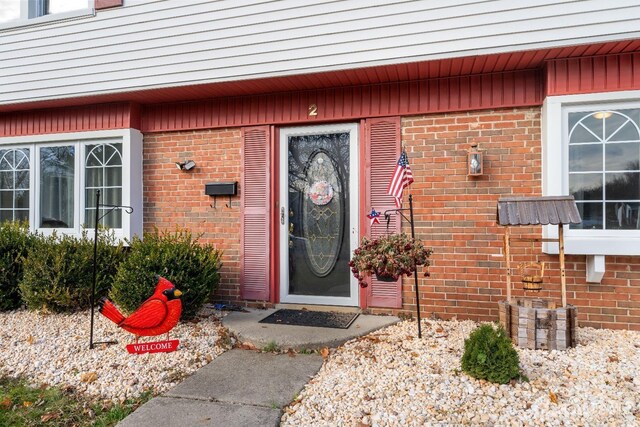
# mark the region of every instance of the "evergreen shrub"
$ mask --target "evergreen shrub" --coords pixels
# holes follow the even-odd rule
[[[22,302],[19,289],[19,284],[23,276],[23,270],[24,260],[35,239],[34,235],[29,232],[28,224],[25,222],[17,222],[7,221],[0,224],[0,311],[5,311],[17,309],[21,306]]]
[[[182,293],[182,319],[188,320],[194,317],[211,296],[219,282],[219,270],[221,266],[221,252],[209,244],[199,244],[199,239],[186,230],[177,230],[172,233],[168,232],[160,233],[157,229],[152,233],[145,233],[143,240],[135,236],[130,243],[130,253],[118,270],[110,295],[111,300],[128,314],[135,311],[141,303],[152,295],[157,283],[155,275],[164,277],[173,283]]]
[[[24,265],[24,276],[20,284],[21,294],[29,309],[56,312],[70,312],[90,308],[93,268],[94,239],[84,232],[81,238],[65,235],[58,237],[55,233],[49,236],[39,235],[27,255]],[[125,256],[122,246],[117,244],[113,234],[101,229],[98,234],[97,259],[97,273],[95,301],[107,294],[119,265]]]
[[[461,360],[462,370],[473,378],[487,380],[493,383],[506,384],[512,379],[520,378],[519,357],[504,329],[500,325],[497,329],[490,324],[484,324],[472,332],[464,345],[464,353]]]

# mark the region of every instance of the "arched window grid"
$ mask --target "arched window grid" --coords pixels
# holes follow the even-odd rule
[[[0,149],[0,222],[7,220],[29,220],[30,196],[30,161],[28,148],[14,148],[12,149]]]

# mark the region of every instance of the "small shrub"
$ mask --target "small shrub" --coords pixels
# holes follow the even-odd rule
[[[464,345],[465,349],[461,362],[463,371],[476,379],[484,379],[494,383],[507,384],[511,379],[520,378],[519,357],[504,329],[499,326],[497,330],[490,324],[484,324],[472,332]]]
[[[153,293],[156,283],[154,276],[159,275],[169,279],[182,293],[182,319],[188,320],[194,317],[211,295],[218,285],[221,253],[210,244],[200,245],[197,238],[187,231],[179,230],[174,233],[159,233],[157,229],[153,232],[145,234],[143,241],[136,236],[130,243],[130,254],[120,266],[109,296],[120,308],[129,313],[133,312]]]
[[[85,232],[81,238],[65,235],[59,238],[55,233],[49,237],[39,236],[29,252],[25,261],[23,278],[20,284],[22,296],[29,309],[57,312],[70,312],[90,308],[91,292],[93,277],[93,260],[94,240]],[[115,245],[115,239],[111,233],[103,231],[98,234],[96,292],[96,300],[107,294],[118,266],[125,256],[121,245]]]
[[[21,303],[21,298],[19,288],[19,284],[23,276],[23,268],[24,260],[35,239],[35,238],[29,231],[27,222],[5,222],[0,225],[0,311],[14,310],[20,307]]]

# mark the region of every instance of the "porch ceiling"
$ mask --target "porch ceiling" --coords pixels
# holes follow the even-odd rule
[[[172,87],[142,91],[124,92],[88,97],[71,98],[18,104],[0,105],[0,112],[5,112],[113,102],[132,102],[142,104],[152,104],[224,97],[245,96],[259,94],[285,92],[346,86],[358,86],[384,83],[427,79],[541,68],[546,61],[562,58],[584,57],[637,51],[640,50],[640,39],[557,48],[442,59],[431,61],[402,63],[391,65],[318,73],[276,77],[262,79],[222,82],[210,84]]]

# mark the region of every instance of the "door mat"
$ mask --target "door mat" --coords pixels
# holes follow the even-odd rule
[[[259,321],[259,323],[281,324],[301,326],[307,326],[333,328],[347,329],[358,316],[360,313],[327,312],[321,311],[298,310],[287,309],[280,309],[270,315]]]

